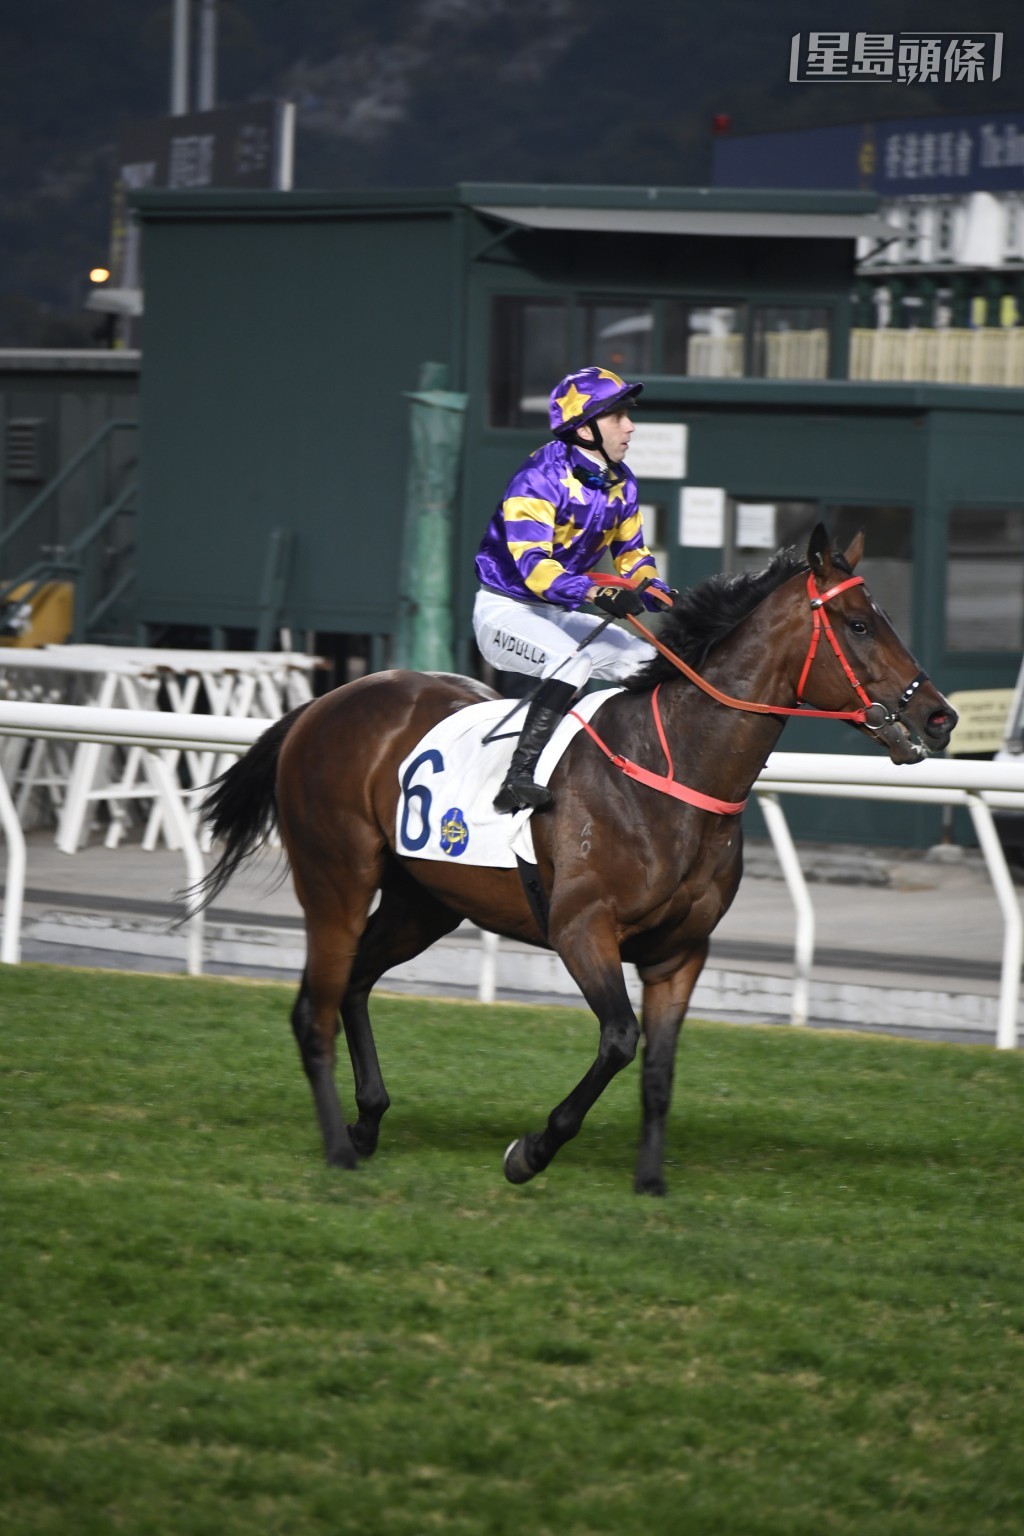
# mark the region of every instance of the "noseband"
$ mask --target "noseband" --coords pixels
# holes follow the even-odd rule
[[[850,665],[825,614],[825,604],[846,590],[865,583],[862,576],[852,576],[820,594],[815,589],[813,573],[808,573],[807,588],[812,617],[812,632],[808,650],[797,687],[797,700],[802,699],[822,634],[824,633],[852,688],[862,703],[857,710],[821,710],[798,703],[796,707],[766,704],[737,699],[722,692],[706,681],[674,652],[664,645],[634,616],[629,616],[630,622],[657,650],[707,694],[726,706],[744,711],[767,714],[847,720],[876,732],[900,722],[920,686],[928,680],[927,674],[920,670],[900,696],[895,711],[890,712],[883,704],[871,700]]]

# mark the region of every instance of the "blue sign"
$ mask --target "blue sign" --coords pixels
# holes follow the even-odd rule
[[[712,180],[713,186],[873,191],[884,198],[1024,190],[1024,112],[1007,112],[981,115],[890,120],[826,128],[718,139],[714,140]]]

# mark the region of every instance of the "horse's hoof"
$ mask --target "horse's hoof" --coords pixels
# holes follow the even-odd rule
[[[342,1168],[348,1170],[356,1170],[359,1166],[359,1159],[353,1148],[339,1148],[326,1152],[326,1162],[329,1167]]]
[[[357,1125],[349,1125],[347,1129],[354,1149],[359,1159],[369,1158],[376,1150],[378,1142],[377,1134],[362,1131]]]
[[[503,1162],[504,1173],[509,1182],[518,1185],[526,1183],[534,1177],[537,1170],[531,1168],[526,1158],[525,1145],[526,1138],[522,1137],[510,1143],[505,1152]]]
[[[634,1188],[636,1193],[662,1197],[667,1193],[664,1179],[660,1175],[651,1177],[635,1179]]]

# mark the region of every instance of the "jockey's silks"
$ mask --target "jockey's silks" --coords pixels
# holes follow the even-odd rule
[[[579,608],[591,584],[588,574],[608,550],[620,575],[637,580],[647,576],[657,578],[656,564],[645,543],[635,477],[624,463],[616,467],[617,479],[603,473],[600,465],[577,448],[554,439],[536,451],[513,476],[483,538],[476,560],[477,575],[484,586],[509,597],[530,601],[549,601],[565,609]]]

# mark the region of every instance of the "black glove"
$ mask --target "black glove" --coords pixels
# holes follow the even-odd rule
[[[613,586],[604,586],[596,589],[591,599],[594,606],[614,617],[625,617],[629,615],[637,615],[645,611],[642,597],[635,589]]]

